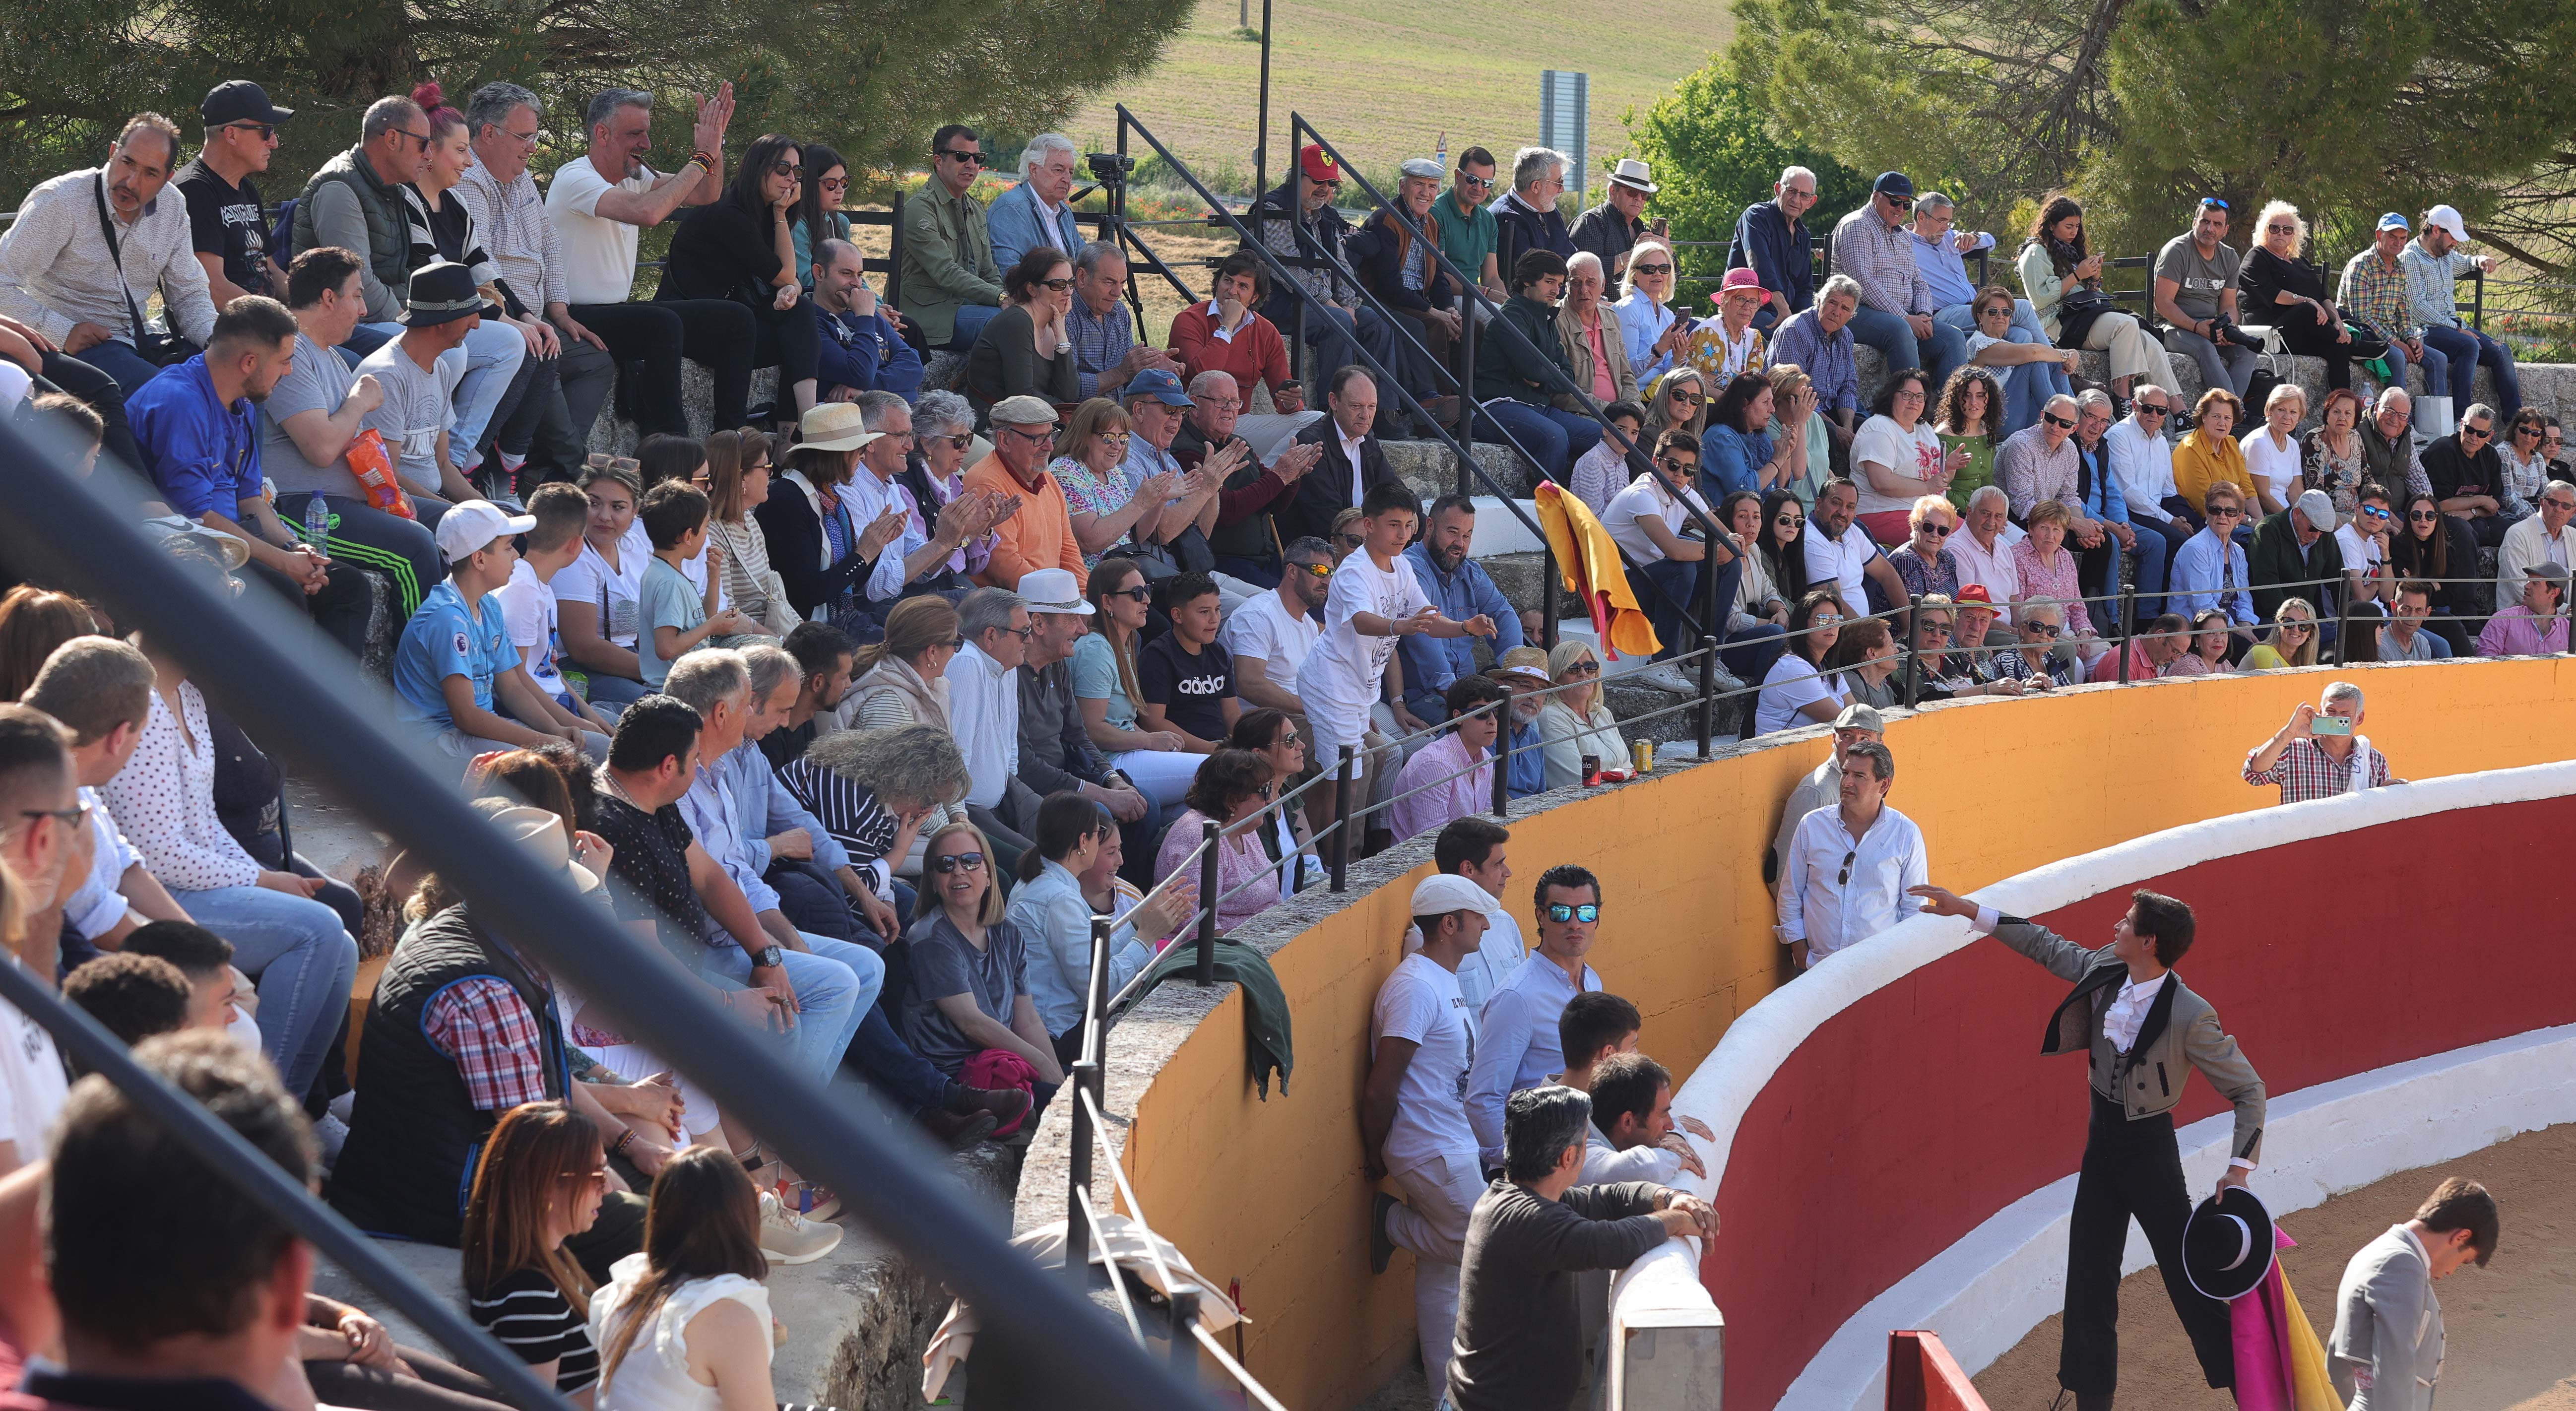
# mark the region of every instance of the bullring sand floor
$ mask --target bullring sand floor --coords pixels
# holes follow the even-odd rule
[[[2281,1255],[2288,1280],[2321,1340],[2331,1334],[2338,1281],[2349,1256],[2392,1224],[2403,1222],[2441,1179],[2457,1175],[2484,1182],[2502,1211],[2502,1235],[2489,1267],[2468,1266],[2436,1286],[2444,1311],[2448,1347],[2437,1403],[2461,1411],[2576,1411],[2576,1173],[2576,1124],[2561,1124],[2434,1167],[2401,1173],[2280,1220],[2300,1246]],[[2172,1411],[2227,1411],[2234,1403],[2226,1393],[2207,1389],[2155,1269],[2132,1274],[2122,1285],[2120,1405]],[[2045,1411],[2055,1396],[2060,1318],[2052,1315],[1974,1381],[1993,1411]]]

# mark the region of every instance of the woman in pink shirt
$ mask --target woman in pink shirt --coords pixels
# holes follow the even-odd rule
[[[2064,546],[2071,514],[2067,507],[2054,499],[2036,503],[2028,515],[2027,536],[2013,546],[2012,552],[2020,577],[2021,591],[2011,598],[2015,603],[2031,598],[2053,599],[2066,605],[2066,629],[2078,639],[2094,636],[2085,604],[2081,601],[2076,562]]]

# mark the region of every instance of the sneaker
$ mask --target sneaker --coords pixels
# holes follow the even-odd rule
[[[1373,1275],[1382,1274],[1388,1269],[1395,1247],[1387,1227],[1387,1215],[1398,1203],[1394,1197],[1381,1191],[1373,1193],[1371,1222],[1369,1230],[1369,1258]]]
[[[1626,680],[1635,684],[1687,696],[1697,696],[1699,688],[1695,672],[1670,662],[1657,662],[1627,675]]]
[[[805,1218],[784,1208],[773,1193],[760,1193],[761,1218],[759,1237],[760,1247],[773,1264],[796,1265],[812,1262],[832,1252],[842,1241],[845,1232],[837,1225]]]

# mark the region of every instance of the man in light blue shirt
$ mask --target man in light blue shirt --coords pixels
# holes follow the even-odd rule
[[[1487,646],[1497,656],[1524,643],[1518,614],[1471,553],[1476,511],[1473,499],[1449,493],[1436,499],[1428,509],[1424,537],[1405,550],[1424,595],[1445,617],[1464,622],[1482,614],[1491,617],[1499,630]],[[1425,725],[1447,720],[1446,692],[1459,678],[1476,673],[1475,639],[1463,636],[1441,640],[1421,633],[1399,639],[1407,709]]]
[[[2496,265],[2492,256],[2469,256],[2457,248],[2469,239],[2460,213],[2450,205],[2436,205],[2425,213],[2420,234],[2401,251],[2399,261],[2405,272],[2409,312],[2424,326],[2423,341],[2448,356],[2449,394],[2462,413],[2475,400],[2474,381],[2477,366],[2484,364],[2492,375],[2501,413],[2499,424],[2510,425],[2523,405],[2512,351],[2496,340],[2463,323],[2456,308],[2456,280],[2470,266],[2491,275]]]
[[[1557,1026],[1566,1003],[1578,992],[1602,990],[1600,978],[1584,959],[1592,946],[1600,913],[1600,888],[1597,876],[1578,864],[1560,864],[1543,872],[1535,887],[1539,946],[1488,999],[1478,1025],[1467,1095],[1468,1114],[1486,1166],[1501,1166],[1504,1158],[1504,1103],[1510,1093],[1540,1085],[1564,1068]]]
[[[2224,483],[2212,486],[2203,505],[2208,525],[2190,537],[2175,554],[2170,567],[2167,610],[2190,619],[2210,607],[2224,611],[2230,627],[2249,640],[2258,621],[2251,604],[2246,553],[2232,533],[2246,516],[2236,489]]]
[[[1091,963],[1092,911],[1075,872],[1060,861],[1046,860],[1038,876],[1020,884],[1011,895],[1007,914],[1027,944],[1026,988],[1062,1059],[1068,1061],[1079,1040]],[[1109,940],[1108,991],[1116,995],[1154,959],[1155,949],[1139,936],[1135,922],[1124,915],[1114,924]],[[1115,823],[1100,809],[1101,829],[1088,845],[1079,845],[1067,860],[1089,861],[1085,854],[1115,835]]]
[[[1965,269],[1964,254],[1992,250],[1997,242],[1990,232],[1954,232],[1955,206],[1943,192],[1927,192],[1916,202],[1911,229],[1916,266],[1929,292],[1936,322],[1958,329],[1963,336],[1975,331],[1971,308],[1977,286]],[[2009,341],[2047,346],[2048,340],[2028,300],[2015,299]],[[1987,283],[2000,283],[1991,273]]]
[[[733,799],[739,842],[749,864],[778,896],[778,908],[798,929],[850,943],[883,945],[897,936],[899,927],[884,859],[863,871],[854,866],[848,851],[777,777],[759,743],[786,721],[796,702],[804,674],[795,657],[776,645],[757,645],[742,650],[751,685],[741,743],[705,767]]]
[[[1031,249],[1052,246],[1070,261],[1084,243],[1068,199],[1076,178],[1077,148],[1070,138],[1060,133],[1043,133],[1031,139],[1020,156],[1020,184],[996,197],[986,212],[985,222],[995,265],[1005,273]]]

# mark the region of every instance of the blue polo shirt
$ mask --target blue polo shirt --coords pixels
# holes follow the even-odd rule
[[[497,674],[518,662],[499,606],[487,597],[471,611],[452,578],[433,587],[406,625],[394,658],[392,680],[401,702],[397,717],[405,724],[437,731],[456,727],[442,690],[445,678],[461,674],[473,680],[475,705],[492,711]]]
[[[263,495],[257,407],[246,399],[228,408],[218,398],[202,353],[155,376],[125,399],[126,417],[162,499],[191,520],[212,511],[240,524],[239,500]]]

